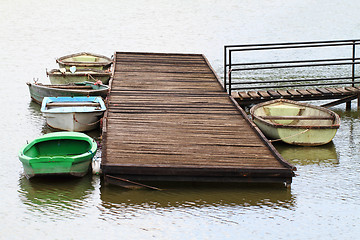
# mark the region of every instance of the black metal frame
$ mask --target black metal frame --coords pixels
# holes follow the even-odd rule
[[[280,88],[306,87],[317,86],[344,85],[350,85],[353,87],[360,82],[360,81],[355,81],[360,78],[360,76],[356,76],[355,70],[355,66],[360,63],[360,58],[356,58],[356,46],[360,45],[360,40],[338,40],[334,41],[297,42],[285,43],[254,44],[244,45],[228,45],[224,46],[224,91],[227,91],[230,95],[233,90],[255,90],[265,88],[269,88],[273,89]],[[235,52],[270,50],[292,49],[309,48],[332,47],[339,47],[341,46],[348,46],[352,47],[352,56],[347,58],[316,59],[310,60],[283,61],[263,62],[239,63],[233,63],[233,57]],[[232,82],[232,73],[237,72],[253,70],[275,69],[288,68],[303,68],[310,67],[333,66],[338,66],[340,65],[351,65],[351,76],[347,77],[333,78],[292,79],[286,80],[262,81]],[[263,84],[265,83],[270,83],[271,85],[254,86],[254,84]],[[288,84],[290,83],[298,83],[296,84]]]

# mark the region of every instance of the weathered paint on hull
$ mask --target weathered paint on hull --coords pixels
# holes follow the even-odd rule
[[[309,146],[317,146],[326,144],[330,142],[334,137],[338,129],[322,129],[300,128],[278,128],[264,124],[260,121],[254,120],[255,124],[260,128],[265,135],[271,139],[276,140],[280,140],[286,143],[294,145]]]
[[[278,99],[258,104],[251,108],[250,111],[254,122],[268,138],[274,139],[276,141],[282,141],[289,144],[307,146],[315,146],[327,144],[333,139],[340,125],[340,117],[334,112],[328,109],[321,107],[285,99]]]
[[[66,68],[68,71],[72,66],[76,66],[77,69],[87,69],[106,70],[110,69],[112,63],[111,59],[107,57],[102,55],[84,52],[80,53],[77,53],[61,57],[56,60],[58,63],[60,68]]]
[[[69,71],[72,66],[76,66],[76,69],[80,70],[83,69],[88,69],[90,68],[96,70],[106,70],[110,69],[110,66],[112,65],[104,66],[96,66],[89,64],[85,64],[87,65],[83,64],[84,65],[77,64],[76,63],[74,64],[69,65],[61,64],[59,62],[59,68],[64,68]]]
[[[60,175],[68,175],[78,177],[82,177],[86,175],[89,171],[91,162],[91,159],[85,159],[84,161],[80,161],[75,163],[70,162],[60,158],[53,157],[51,158],[47,158],[42,161],[33,162],[29,163],[23,163],[24,173],[27,178],[31,178],[35,176]]]
[[[99,127],[99,120],[102,116],[104,112],[90,112],[86,113],[44,113],[45,118],[46,116],[47,123],[50,127],[61,130],[69,131],[84,132],[93,130]]]
[[[42,101],[44,97],[64,97],[85,96],[100,96],[104,98],[107,96],[109,87],[107,87],[103,89],[95,90],[85,90],[79,91],[81,90],[67,89],[62,89],[47,87],[44,85],[39,85],[28,83],[29,90],[31,98],[36,102],[40,104],[41,104]]]
[[[87,81],[91,82],[95,82],[99,80],[104,84],[108,84],[111,76],[111,73],[107,73],[101,74],[97,73],[88,74],[79,74],[75,73],[75,74],[68,73],[64,74],[58,73],[48,73],[51,84],[64,84],[82,82]]]

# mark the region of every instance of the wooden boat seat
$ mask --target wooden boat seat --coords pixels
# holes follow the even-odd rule
[[[78,56],[71,58],[74,60],[72,61],[79,62],[96,62],[98,58],[99,57],[89,56]]]
[[[297,106],[289,105],[272,105],[270,106],[265,106],[264,109],[265,112],[268,117],[290,116],[298,116],[302,114],[302,113],[305,109],[306,108]],[[293,121],[298,120],[298,118],[294,119],[288,118],[272,118],[271,121],[277,124],[288,125],[296,123]]]
[[[87,106],[93,107],[100,107],[100,103],[94,103],[74,102],[53,102],[51,103],[47,103],[46,106],[49,107],[82,107],[84,106],[89,107]]]
[[[333,120],[334,118],[330,116],[259,116],[262,118],[266,120]]]
[[[50,85],[51,87],[61,89],[90,89],[88,90],[94,89],[90,86],[58,86],[60,85],[56,86],[52,86]]]

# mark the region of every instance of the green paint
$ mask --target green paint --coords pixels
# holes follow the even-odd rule
[[[43,136],[36,139],[22,148],[19,154],[19,158],[23,165],[26,175],[30,177],[41,174],[66,174],[78,176],[82,176],[86,174],[89,168],[91,161],[97,150],[97,146],[96,142],[85,134],[76,132],[57,132],[43,135]]]

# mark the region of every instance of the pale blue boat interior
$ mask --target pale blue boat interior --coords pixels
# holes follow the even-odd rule
[[[59,113],[80,112],[102,112],[106,110],[106,107],[104,102],[101,97],[93,97],[80,96],[76,97],[44,97],[43,102],[42,100],[41,112],[48,113]],[[48,106],[49,103],[59,103],[59,105],[52,107]],[[88,106],[85,104],[87,104],[91,103],[99,103],[95,106]],[[65,104],[62,107],[61,104]],[[75,105],[70,105],[73,103]],[[81,105],[84,104],[84,106]]]

